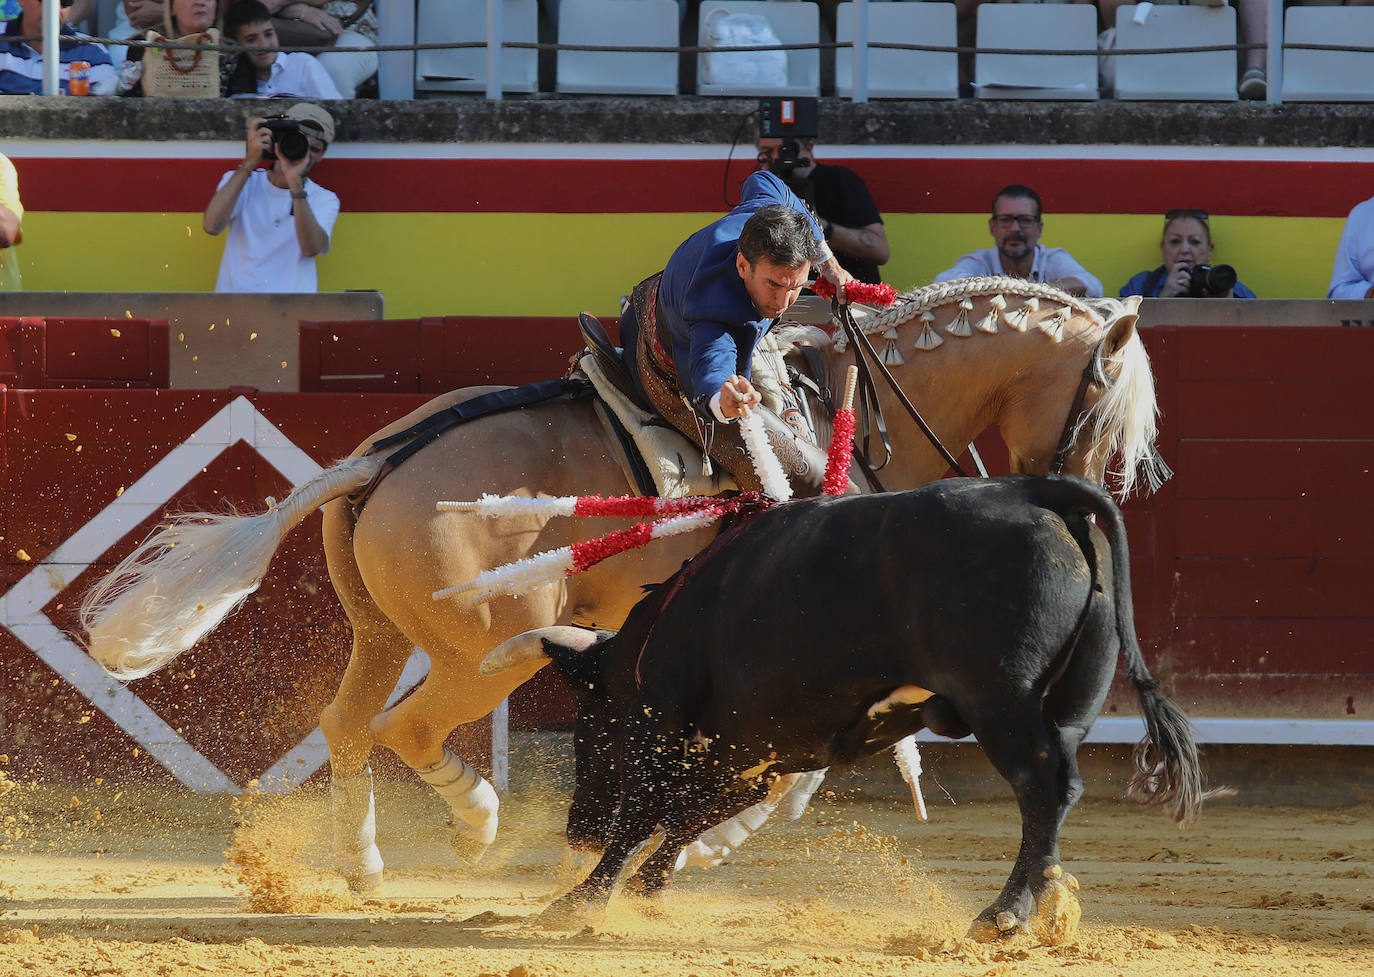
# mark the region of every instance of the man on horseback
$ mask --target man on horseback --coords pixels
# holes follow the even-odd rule
[[[664,270],[636,286],[619,330],[630,372],[649,402],[666,419],[732,474],[742,489],[761,489],[735,422],[744,413],[756,409],[796,496],[820,494],[826,461],[823,451],[774,413],[760,406],[761,396],[750,381],[751,357],[765,334],[798,297],[814,267],[839,287],[854,279],[835,260],[816,219],[782,181],[768,171],[758,171],[744,181],[740,203],[731,212],[689,237],[671,256]]]

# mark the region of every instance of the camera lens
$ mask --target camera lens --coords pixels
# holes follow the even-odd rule
[[[309,140],[300,129],[287,129],[276,134],[275,148],[282,158],[292,161],[298,161],[304,158],[309,152]]]

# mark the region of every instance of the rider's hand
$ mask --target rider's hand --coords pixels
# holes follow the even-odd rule
[[[747,378],[733,375],[723,383],[720,393],[720,411],[725,418],[733,420],[746,415],[755,407],[761,403],[761,396]]]
[[[855,280],[853,276],[839,264],[838,260],[834,256],[819,266],[818,271],[837,287],[837,301],[843,305],[848,303],[845,287],[848,283]]]

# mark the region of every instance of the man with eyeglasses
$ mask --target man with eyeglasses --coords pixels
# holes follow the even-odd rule
[[[1010,185],[1000,190],[994,199],[988,227],[996,246],[963,255],[954,266],[934,277],[936,282],[972,277],[1007,276],[1048,283],[1076,296],[1102,297],[1104,291],[1100,280],[1088,272],[1064,248],[1049,248],[1038,243],[1043,229],[1041,202],[1035,191],[1023,185]]]

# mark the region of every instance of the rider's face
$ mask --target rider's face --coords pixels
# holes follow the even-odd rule
[[[793,268],[777,265],[763,258],[752,264],[742,255],[737,255],[737,269],[756,308],[764,318],[774,318],[780,315],[796,301],[807,282],[810,269],[806,264]]]

